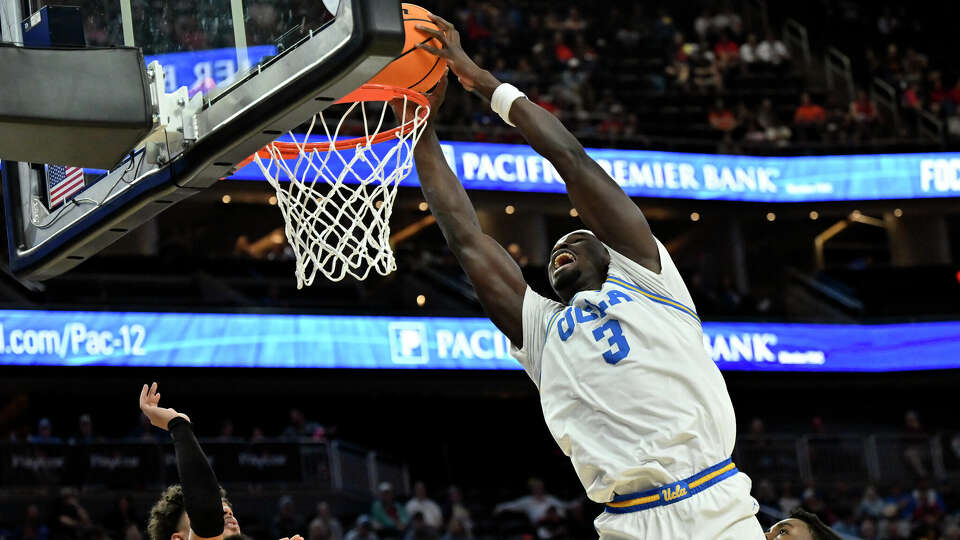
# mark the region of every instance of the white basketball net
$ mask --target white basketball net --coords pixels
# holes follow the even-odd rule
[[[408,98],[403,95],[404,113],[395,137],[375,145],[373,140],[383,126],[388,107],[385,102],[375,127],[368,120],[366,106],[362,101],[351,104],[331,134],[321,111],[315,115],[305,136],[290,135],[294,143],[272,143],[266,147],[270,157],[262,160],[258,153],[254,160],[275,190],[278,204],[285,221],[285,236],[296,257],[297,289],[312,285],[318,271],[334,282],[349,275],[363,281],[372,269],[384,276],[397,269],[390,243],[390,218],[399,183],[408,175],[413,165],[413,151],[426,125],[429,107],[408,100],[417,107],[412,114],[407,108]],[[354,110],[359,110],[365,135],[349,148],[338,150],[335,145],[345,121]],[[318,120],[326,136],[326,142],[314,143],[307,142]]]

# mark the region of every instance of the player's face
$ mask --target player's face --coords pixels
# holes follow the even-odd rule
[[[241,533],[238,521],[233,514],[232,509],[226,503],[222,503],[224,523],[224,536],[230,536],[237,535]]]
[[[800,520],[793,518],[789,518],[778,523],[771,527],[767,533],[765,533],[766,540],[813,540],[813,537],[807,524]]]
[[[588,233],[574,233],[564,238],[553,247],[547,267],[548,278],[553,289],[566,304],[580,290],[598,289],[606,278],[609,261],[609,256],[602,244],[596,237]]]

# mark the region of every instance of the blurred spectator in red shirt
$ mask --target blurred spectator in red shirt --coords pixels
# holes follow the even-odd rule
[[[826,120],[826,112],[820,105],[813,103],[808,93],[804,92],[801,97],[801,103],[797,108],[794,115],[794,123],[800,140],[806,140],[817,139]]]
[[[854,126],[854,136],[861,140],[867,138],[872,134],[872,130],[877,118],[877,111],[875,105],[864,90],[858,90],[856,98],[850,105],[850,116]]]
[[[572,49],[565,43],[563,34],[560,32],[556,32],[554,36],[554,55],[556,60],[561,63],[567,63],[570,59],[575,58]]]
[[[960,78],[955,83],[955,84],[948,92],[948,97],[951,102],[955,105],[960,105]]]
[[[738,65],[740,57],[739,54],[739,46],[732,40],[727,32],[723,32],[720,38],[713,48],[718,61],[718,66],[721,70],[725,71]]]
[[[922,109],[923,105],[923,101],[916,83],[910,83],[904,92],[902,98],[902,104],[904,108],[916,110]]]
[[[812,102],[809,93],[804,92],[801,97],[801,105],[796,109],[794,119],[797,124],[802,124],[806,125],[813,124],[822,124],[825,119],[825,111],[821,106]]]
[[[929,76],[930,86],[929,98],[931,103],[938,103],[943,104],[948,98],[948,91],[944,88],[940,72],[933,71]]]
[[[732,111],[726,107],[722,99],[717,99],[714,108],[709,112],[708,119],[710,124],[713,129],[724,132],[731,132],[736,126],[736,119]]]

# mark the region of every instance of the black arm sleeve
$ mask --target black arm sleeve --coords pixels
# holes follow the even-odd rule
[[[192,430],[191,423],[179,416],[169,422],[168,429],[174,441],[178,470],[183,492],[185,510],[190,519],[190,528],[201,538],[212,538],[222,535],[224,523],[218,482],[213,471]]]

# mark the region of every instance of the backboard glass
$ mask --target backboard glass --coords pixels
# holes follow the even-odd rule
[[[87,47],[137,46],[142,50],[153,94],[154,130],[110,171],[83,170],[84,188],[54,207],[53,188],[46,183],[54,172],[44,164],[3,162],[3,186],[11,271],[24,278],[44,279],[58,275],[86,259],[166,208],[229,175],[238,162],[373,77],[400,53],[404,39],[399,0],[74,0],[58,0],[57,5],[79,6]],[[0,0],[0,21],[5,42],[24,42],[39,19],[45,0]]]

